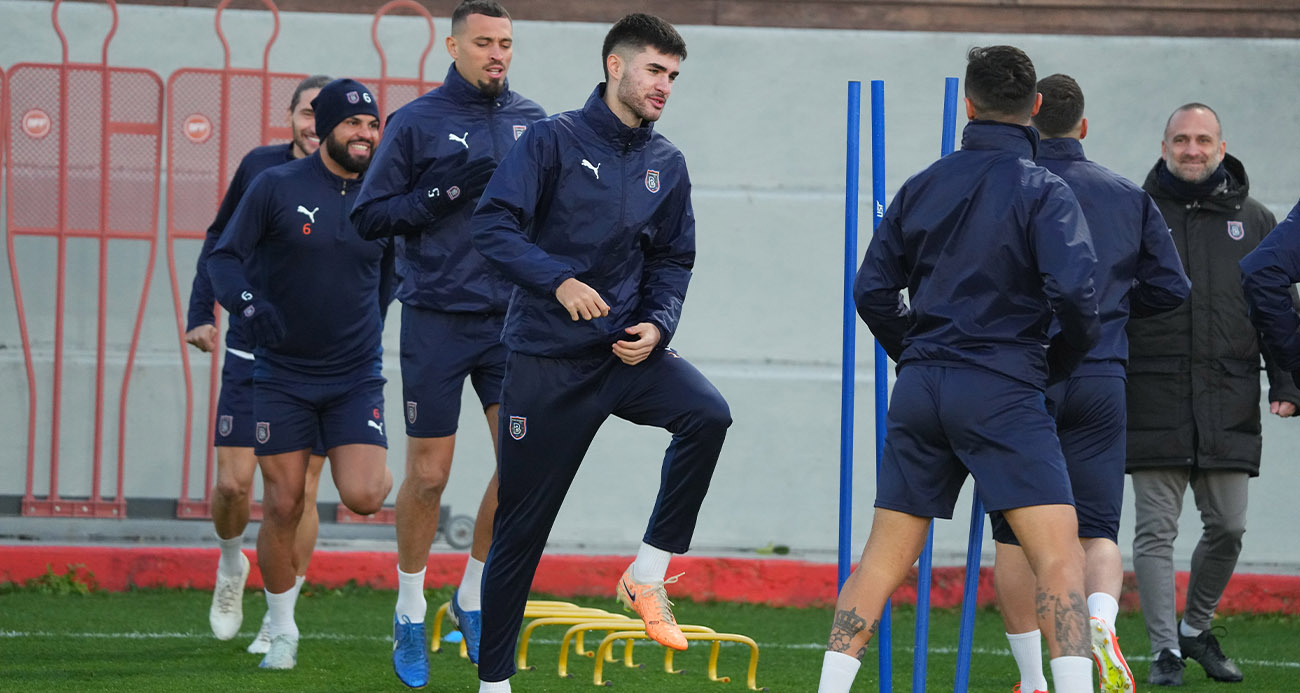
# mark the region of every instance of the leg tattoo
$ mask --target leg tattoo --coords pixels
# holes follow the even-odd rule
[[[1053,624],[1056,640],[1060,646],[1062,656],[1091,657],[1091,639],[1087,631],[1088,613],[1084,598],[1078,593],[1068,593],[1068,603],[1055,595],[1040,591],[1037,594],[1037,612],[1040,620],[1048,620]]]
[[[873,637],[879,626],[879,619],[875,620],[871,626],[866,628],[866,620],[858,616],[855,608],[837,611],[834,617],[827,650],[849,654],[852,639],[864,630],[867,630],[867,643]],[[860,660],[865,656],[867,647],[865,642],[857,651],[851,654]]]

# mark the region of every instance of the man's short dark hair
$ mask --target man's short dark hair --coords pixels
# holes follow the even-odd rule
[[[978,117],[992,119],[1028,120],[1036,100],[1036,74],[1032,61],[1023,51],[1013,46],[1000,45],[985,47],[975,47],[969,50],[965,84],[965,95],[973,104]]]
[[[502,5],[494,0],[463,0],[453,11],[451,20],[452,34],[457,33],[463,26],[468,16],[472,14],[478,14],[486,16],[510,19],[510,15]]]
[[[1083,118],[1085,102],[1083,93],[1077,82],[1069,76],[1057,73],[1038,81],[1037,90],[1044,97],[1039,111],[1032,117],[1032,123],[1045,138],[1055,138],[1067,136],[1079,125]]]
[[[687,52],[685,41],[671,24],[658,17],[642,13],[633,13],[622,18],[611,28],[604,40],[602,51],[602,65],[606,65],[608,56],[617,50],[634,49],[638,51],[651,46],[663,54],[676,56],[682,60],[686,60]],[[608,80],[608,70],[606,66],[606,78]]]
[[[1216,111],[1208,105],[1198,102],[1192,102],[1183,105],[1173,111],[1167,120],[1164,132],[1167,135],[1173,117],[1182,112],[1199,109],[1207,110],[1214,118],[1219,128],[1218,136],[1222,140],[1222,124]]]
[[[307,77],[298,84],[293,93],[288,111],[292,113],[300,102],[300,98],[303,92],[312,89],[320,89],[334,79],[327,75],[319,74]]]

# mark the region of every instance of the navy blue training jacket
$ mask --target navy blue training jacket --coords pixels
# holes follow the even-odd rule
[[[208,228],[198,259],[190,296],[186,332],[204,324],[214,324],[214,306],[216,301],[207,268],[207,260],[251,182],[264,170],[294,160],[291,143],[256,147],[243,157],[220,204],[216,217]],[[227,347],[251,352],[251,340],[245,335],[240,316],[230,312],[226,343]]]
[[[531,123],[547,115],[538,104],[508,89],[494,98],[485,95],[459,75],[453,63],[442,85],[393,112],[362,186],[352,217],[359,232],[368,239],[395,235],[398,272],[402,278],[396,297],[406,305],[447,312],[504,313],[512,285],[487,263],[471,243],[468,228],[476,200],[469,200],[445,219],[435,219],[423,206],[424,190],[413,189],[421,174],[438,158],[453,156],[468,150],[468,161],[488,156],[499,162]]]
[[[933,361],[966,364],[991,370],[1042,389],[1049,375],[1045,348],[1053,312],[1059,316],[1063,339],[1075,350],[1084,354],[1096,344],[1100,331],[1093,275],[1096,261],[1083,211],[1069,187],[1057,176],[1033,162],[1038,140],[1036,129],[991,121],[972,121],[963,130],[962,149],[943,158],[909,179],[894,197],[871,242],[855,282],[854,293],[859,314],[899,368],[910,362]],[[911,306],[904,304],[900,291],[907,288]]]
[[[1072,376],[1103,375],[1124,377],[1128,356],[1128,339],[1125,327],[1130,315],[1143,317],[1174,309],[1186,300],[1190,292],[1190,285],[1166,222],[1150,196],[1133,182],[1086,158],[1080,141],[1073,138],[1052,138],[1039,142],[1037,163],[1061,177],[1075,194],[1087,222],[1097,260],[1095,276],[1102,336]]]
[[[1276,226],[1255,249],[1241,260],[1242,282],[1252,321],[1260,331],[1265,347],[1273,363],[1285,370],[1293,372],[1300,371],[1300,319],[1291,297],[1292,285],[1300,280],[1300,201],[1283,221]]]
[[[607,352],[612,342],[626,337],[623,329],[642,322],[654,323],[661,333],[659,348],[667,346],[676,330],[695,257],[694,222],[686,163],[680,151],[650,125],[629,129],[604,105],[604,84],[598,85],[581,110],[564,112],[533,124],[500,164],[475,211],[470,232],[479,251],[518,287],[512,292],[502,340],[511,351],[546,357],[568,357]],[[573,276],[596,290],[610,307],[608,317],[575,322],[553,294],[560,283]]]
[[[256,347],[255,377],[277,377],[300,381],[327,382],[380,373],[382,312],[392,298],[392,250],[390,240],[365,241],[348,219],[360,181],[339,178],[327,169],[318,153],[265,171],[253,181],[209,259],[208,268],[218,300],[230,310],[239,305],[245,290],[270,303],[283,320],[286,335],[279,344]],[[257,271],[253,277],[246,274],[244,262],[252,258]]]

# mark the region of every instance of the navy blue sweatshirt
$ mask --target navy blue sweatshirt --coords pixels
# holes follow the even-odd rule
[[[1102,166],[1086,159],[1081,142],[1073,138],[1052,138],[1039,142],[1037,163],[1061,177],[1075,194],[1087,222],[1097,260],[1095,279],[1098,296],[1101,338],[1074,372],[1074,376],[1102,375],[1124,377],[1128,355],[1128,339],[1125,327],[1130,315],[1144,317],[1174,309],[1186,300],[1190,292],[1190,284],[1165,220],[1149,195],[1134,183]]]
[[[947,362],[985,368],[1043,389],[1049,376],[1046,349],[1053,312],[1059,317],[1063,338],[1076,352],[1085,353],[1095,345],[1101,333],[1093,277],[1096,260],[1084,215],[1073,193],[1060,178],[1033,162],[1039,137],[1033,128],[988,121],[972,121],[963,130],[962,147],[909,179],[894,197],[868,249],[853,289],[859,314],[899,368],[910,362]],[[911,306],[904,304],[900,291],[907,288]]]
[[[1259,330],[1266,349],[1273,363],[1285,370],[1293,372],[1300,371],[1300,319],[1292,299],[1292,285],[1300,280],[1300,201],[1274,229],[1255,249],[1241,260],[1242,282],[1252,322]]]
[[[241,303],[240,294],[247,291],[271,304],[283,320],[286,336],[278,344],[256,347],[255,377],[274,377],[300,381],[329,382],[380,374],[382,311],[392,296],[392,249],[389,240],[364,241],[348,219],[360,181],[339,178],[326,168],[319,153],[267,170],[253,181],[209,259],[208,268],[218,300],[230,310]],[[254,259],[256,276],[247,276],[244,263]]]
[[[220,204],[216,217],[208,228],[198,259],[190,296],[186,332],[192,330],[200,325],[214,324],[214,306],[216,301],[207,268],[207,260],[251,182],[264,170],[294,160],[291,143],[256,147],[243,157]],[[227,347],[251,352],[251,340],[245,335],[240,316],[230,313],[226,342]]]
[[[420,175],[440,158],[467,152],[469,161],[487,156],[499,162],[531,123],[547,115],[535,102],[507,89],[494,98],[484,94],[458,74],[453,63],[443,85],[393,112],[362,186],[352,217],[359,232],[366,238],[395,236],[399,274],[403,277],[396,298],[406,305],[447,312],[504,313],[512,285],[485,261],[471,243],[468,227],[476,200],[470,200],[443,219],[434,218],[423,205],[425,189],[414,190]]]
[[[502,338],[510,350],[545,357],[570,357],[607,352],[613,342],[625,338],[624,328],[643,322],[654,323],[661,333],[659,348],[667,346],[676,330],[695,258],[694,221],[686,163],[680,151],[649,124],[635,129],[624,125],[603,102],[604,83],[594,90],[584,107],[535,122],[500,163],[475,211],[471,231],[475,247],[517,287],[512,293]],[[574,321],[553,294],[560,283],[573,276],[598,292],[610,308],[608,317]]]

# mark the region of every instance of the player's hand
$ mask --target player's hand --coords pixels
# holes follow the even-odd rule
[[[660,331],[653,323],[643,322],[627,328],[623,331],[629,335],[625,340],[616,341],[613,345],[613,353],[627,365],[635,365],[645,360],[653,351],[661,339]]]
[[[1288,418],[1296,415],[1296,405],[1287,401],[1274,401],[1270,402],[1270,412],[1282,418]]]
[[[241,296],[242,300],[236,307],[237,314],[241,316],[243,322],[255,346],[264,347],[274,346],[280,342],[285,335],[285,327],[282,320],[273,306],[264,300],[254,296],[251,292],[245,291]]]
[[[469,161],[466,149],[456,155],[437,159],[419,176],[415,189],[423,195],[422,200],[426,209],[436,218],[444,217],[466,203],[480,198],[497,165],[493,159],[485,157]]]
[[[1086,354],[1075,349],[1064,338],[1061,333],[1051,339],[1046,354],[1049,371],[1047,383],[1049,386],[1065,379],[1081,364]]]
[[[594,289],[575,278],[570,277],[562,282],[556,289],[555,296],[568,312],[572,321],[585,320],[608,316],[609,306]]]
[[[194,346],[203,352],[209,353],[217,349],[218,345],[218,330],[214,325],[208,324],[202,324],[185,333],[184,338],[187,343]]]

